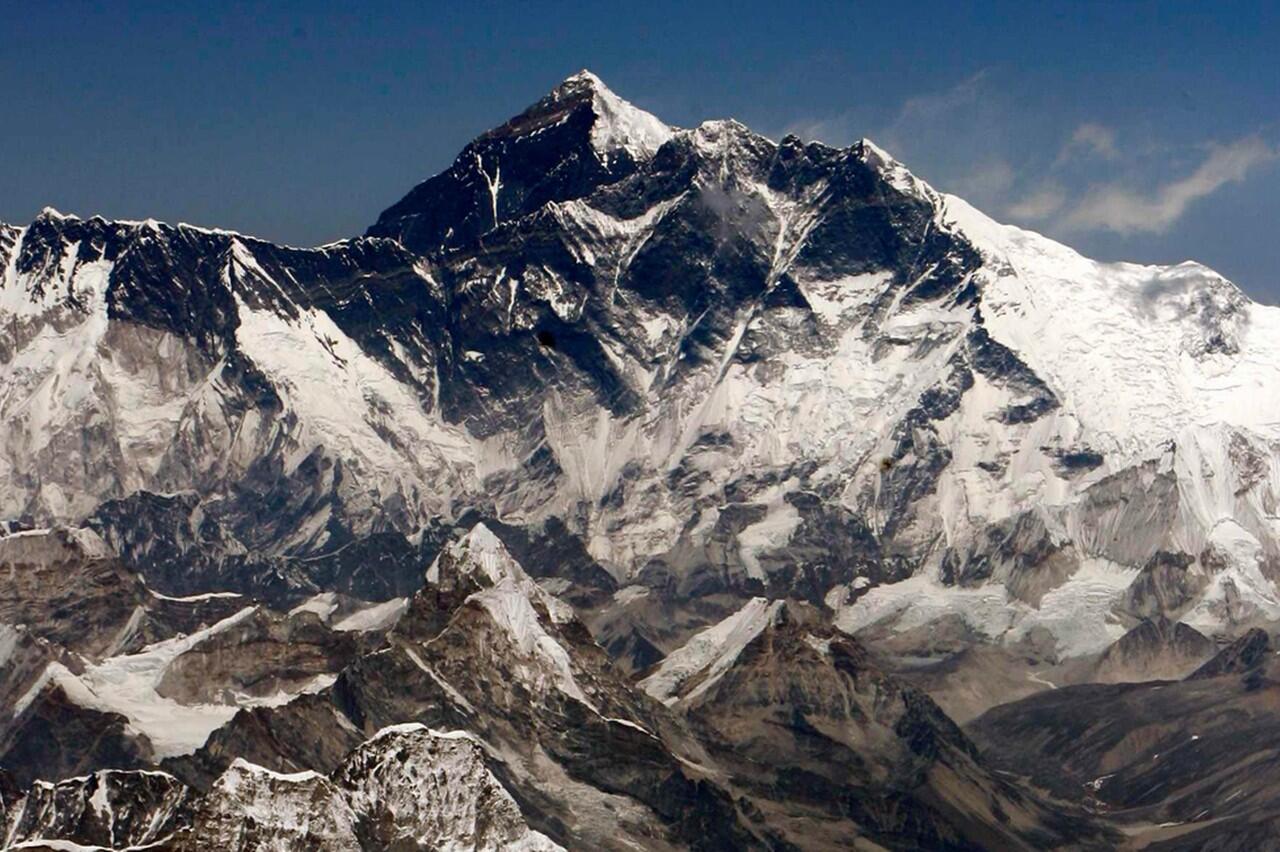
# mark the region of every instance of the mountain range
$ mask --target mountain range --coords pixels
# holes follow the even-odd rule
[[[83,219],[46,209],[29,225],[0,227],[0,569],[11,579],[0,595],[0,821],[7,848],[336,849],[765,849],[1264,848],[1280,818],[1263,769],[1280,749],[1271,712],[1270,631],[1280,619],[1280,309],[1257,304],[1206,266],[1098,263],[1038,234],[1001,224],[924,182],[868,139],[840,149],[788,136],[777,143],[730,119],[677,129],[623,100],[585,70],[466,147],[447,170],[415,186],[359,237],[308,250],[188,225]]]

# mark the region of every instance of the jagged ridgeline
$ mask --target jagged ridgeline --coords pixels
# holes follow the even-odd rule
[[[670,128],[584,72],[466,147],[447,170],[415,187],[360,237],[308,250],[186,225],[82,219],[47,210],[25,227],[0,226],[0,568],[16,581],[0,589],[0,761],[8,842],[49,839],[112,847],[146,844],[403,848],[840,848],[1020,848],[1117,842],[1096,818],[993,770],[956,723],[1061,682],[1125,682],[1190,675],[1225,641],[1280,619],[1276,511],[1280,464],[1280,310],[1257,305],[1207,267],[1096,263],[1035,233],[997,224],[959,199],[934,190],[867,139],[845,148],[761,136],[733,120]],[[432,772],[469,779],[442,805]],[[401,763],[394,778],[376,767],[370,750]],[[414,801],[387,811],[391,787]]]

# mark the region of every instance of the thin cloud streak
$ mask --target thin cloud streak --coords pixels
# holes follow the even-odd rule
[[[1072,159],[1084,154],[1110,161],[1116,160],[1121,155],[1116,143],[1116,135],[1114,130],[1098,123],[1086,122],[1078,126],[1068,141],[1063,145],[1054,164],[1055,168],[1060,167]]]
[[[982,68],[945,91],[912,97],[905,101],[892,122],[880,131],[880,136],[890,151],[897,149],[909,150],[908,138],[922,131],[952,124],[957,114],[969,115],[977,103],[990,73],[989,69]]]
[[[1042,221],[1048,219],[1061,210],[1067,201],[1067,195],[1061,187],[1055,184],[1051,184],[1040,187],[1030,194],[1008,206],[1005,211],[1015,219],[1034,221]]]
[[[1251,136],[1229,144],[1213,146],[1205,160],[1191,175],[1160,187],[1150,194],[1117,185],[1099,186],[1089,190],[1062,221],[1064,228],[1077,231],[1102,230],[1123,234],[1164,232],[1180,219],[1192,204],[1229,184],[1241,182],[1251,170],[1276,158],[1279,152],[1257,136]]]
[[[888,121],[867,135],[936,185],[1013,222],[1034,225],[1060,235],[1091,233],[1126,236],[1167,233],[1197,201],[1242,181],[1249,172],[1280,155],[1261,135],[1249,135],[1233,142],[1208,146],[1199,164],[1190,175],[1173,180],[1166,158],[1176,147],[1123,144],[1116,129],[1098,121],[1076,123],[1054,152],[1043,158],[1010,142],[1017,137],[1019,118],[996,85],[993,71],[983,68],[942,90],[906,98]],[[785,131],[832,144],[847,145],[865,132],[850,111],[792,123]]]

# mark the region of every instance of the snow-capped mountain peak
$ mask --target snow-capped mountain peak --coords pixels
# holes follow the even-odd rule
[[[589,71],[573,75],[521,113],[478,137],[461,152],[450,169],[421,183],[395,205],[385,211],[367,234],[393,237],[414,250],[427,251],[462,245],[465,241],[544,208],[548,203],[575,200],[631,175],[674,135],[674,130],[650,114],[621,99]]]
[[[574,101],[588,94],[596,117],[592,130],[592,141],[603,157],[617,150],[626,150],[636,161],[652,156],[675,132],[656,117],[616,95],[601,79],[588,70],[584,69],[569,77],[556,88],[550,97],[560,101]]]

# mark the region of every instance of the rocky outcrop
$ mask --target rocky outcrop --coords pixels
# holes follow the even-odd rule
[[[633,690],[566,605],[539,588],[489,528],[480,525],[442,552],[426,574],[427,581],[381,647],[348,664],[331,687],[279,707],[242,711],[192,756],[169,761],[170,770],[200,787],[211,783],[241,756],[275,773],[335,772],[345,750],[383,728],[411,723],[441,730],[466,729],[503,761],[497,771],[533,827],[561,844],[619,849],[648,836],[679,847],[718,848],[716,844],[753,845],[728,796],[681,760],[689,746],[669,715]]]
[[[1216,645],[1189,625],[1169,621],[1160,615],[1153,619],[1145,619],[1129,631],[1106,650],[1095,665],[1089,679],[1101,682],[1136,682],[1162,680],[1179,680],[1196,670],[1216,652]]]
[[[173,777],[161,772],[101,770],[85,776],[54,783],[37,782],[24,792],[13,791],[7,812],[0,823],[3,827],[6,845],[39,841],[66,841],[85,847],[119,848],[147,846],[161,842],[186,821],[191,793]]]
[[[1273,654],[1256,657],[1266,638],[1255,636],[1224,653],[1221,664],[1178,682],[1079,685],[1050,690],[995,708],[966,727],[968,732],[994,766],[1029,775],[1035,783],[1131,826],[1131,834],[1153,848],[1195,848],[1191,841],[1232,842],[1262,835],[1280,812],[1273,776],[1280,733],[1273,707],[1279,695]]]
[[[881,671],[858,643],[825,627],[815,614],[784,603],[756,600],[726,621],[700,634],[666,659],[641,684],[651,694],[684,711],[714,761],[728,771],[736,794],[750,798],[776,843],[808,847],[845,844],[858,837],[892,848],[1042,848],[1066,842],[1104,844],[1106,836],[1082,815],[1041,800],[986,768],[967,738],[928,697]]]
[[[270,778],[307,778],[307,797],[360,787],[354,778],[369,769],[380,779],[362,797],[343,794],[355,812],[352,833],[366,848],[439,823],[434,811],[457,798],[414,755],[465,752],[467,766],[486,766],[517,807],[523,825],[566,847],[625,848],[630,844],[679,848],[819,848],[849,835],[892,846],[979,848],[998,842],[1019,849],[1068,834],[1104,839],[1106,833],[1081,813],[1060,813],[1019,785],[990,773],[964,736],[928,698],[880,670],[860,644],[825,627],[819,612],[757,598],[728,620],[696,636],[646,673],[638,689],[618,672],[569,608],[539,587],[488,527],[479,526],[443,551],[426,574],[426,583],[382,645],[349,663],[332,686],[279,707],[243,710],[191,757],[169,760],[166,767],[215,798],[238,761],[250,761]],[[413,741],[423,729],[467,731],[447,740]],[[978,814],[965,809],[976,796],[993,804]],[[377,803],[389,809],[377,818],[359,816]],[[416,789],[433,804],[411,804]],[[423,810],[412,822],[405,815],[415,806]]]
[[[557,850],[561,847],[529,828],[518,805],[489,767],[495,762],[476,738],[462,732],[438,733],[412,724],[385,729],[352,753],[335,777],[358,816],[356,830],[365,849],[464,847],[478,849]]]
[[[83,695],[68,695],[68,687],[57,681],[45,681],[36,685],[16,710],[0,738],[0,765],[22,783],[31,783],[38,779],[63,779],[100,768],[133,769],[153,765],[154,756],[150,741],[129,728],[129,719],[122,714],[82,705]]]
[[[1189,676],[1190,680],[1213,678],[1233,674],[1245,674],[1261,666],[1271,654],[1271,645],[1270,636],[1265,630],[1254,628],[1222,649],[1211,659]]]
[[[24,792],[5,787],[0,823],[8,846],[64,848],[58,844],[112,848],[151,847],[177,851],[305,848],[337,852],[364,850],[465,848],[485,852],[520,850],[551,852],[563,848],[528,827],[516,802],[489,768],[496,762],[473,737],[462,732],[442,733],[417,725],[404,725],[381,731],[354,750],[330,777],[311,771],[282,774],[237,758],[202,796],[166,773],[105,771],[55,784],[39,782]]]
[[[378,645],[404,608],[405,600],[371,604],[331,595],[309,601],[287,615],[252,605],[236,593],[214,593],[181,598],[155,593],[105,551],[86,557],[83,548],[66,545],[80,535],[100,546],[102,541],[84,530],[27,531],[0,539],[0,550],[10,557],[9,568],[27,579],[10,591],[10,618],[29,620],[17,627],[0,626],[0,763],[25,784],[37,778],[55,781],[101,768],[132,769],[194,751],[240,707],[277,706],[329,686],[347,663]]]
[[[1144,564],[1140,573],[1126,591],[1124,602],[1125,610],[1143,618],[1176,617],[1187,609],[1207,583],[1207,578],[1195,566],[1196,559],[1187,554],[1158,552]]]

